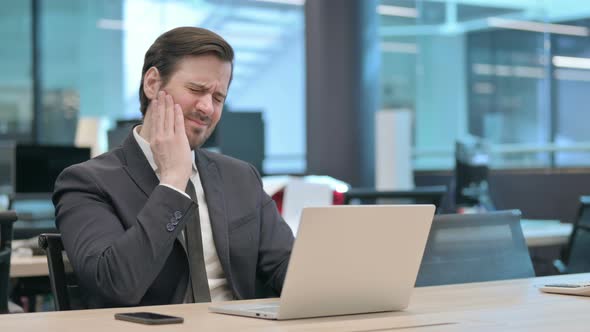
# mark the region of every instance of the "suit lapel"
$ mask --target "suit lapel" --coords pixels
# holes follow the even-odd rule
[[[123,167],[127,173],[145,195],[147,200],[155,188],[159,184],[159,180],[133,135],[134,127],[126,139],[123,143],[122,148],[124,156]],[[185,296],[187,287],[190,287],[189,279],[191,275],[187,274],[180,279],[184,281],[179,282],[173,294],[173,303],[182,303]],[[180,243],[183,249],[187,267],[188,265],[188,255],[185,241],[180,234],[176,240]]]
[[[222,187],[222,180],[216,164],[212,161],[200,150],[195,150],[195,157],[200,179],[204,191],[210,218],[213,236],[217,253],[224,271],[229,285],[233,286],[231,275],[229,252],[229,238],[228,225],[225,212],[225,202]]]
[[[139,146],[133,135],[134,127],[130,134],[123,143],[123,149],[125,157],[125,160],[123,168],[146,196],[147,199],[154,189],[159,183],[159,181],[156,175],[140,147]],[[178,240],[187,254],[186,243],[180,235]]]
[[[148,198],[154,189],[159,183],[159,181],[156,175],[135,139],[133,135],[133,129],[126,139],[123,144],[123,149],[125,157],[125,163],[123,167],[124,169]]]
[[[213,236],[215,243],[216,250],[229,285],[233,288],[233,285],[230,266],[228,221],[226,220],[225,207],[225,202],[222,187],[222,180],[217,165],[212,161],[201,151],[197,149],[195,153],[196,162],[202,186],[204,191],[210,218]],[[125,161],[123,167],[129,175],[146,196],[146,198],[150,196],[155,187],[159,184],[159,180],[133,136],[132,131],[123,144],[123,148]],[[185,241],[179,241],[182,245],[186,253]]]

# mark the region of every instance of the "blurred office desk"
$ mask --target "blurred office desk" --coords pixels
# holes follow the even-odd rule
[[[374,204],[380,200],[406,200],[411,201],[408,203],[433,204],[439,208],[444,195],[447,191],[447,187],[443,185],[444,186],[433,186],[415,187],[414,189],[406,190],[396,190],[392,191],[388,190],[379,190],[372,188],[352,188],[348,191],[344,193],[344,203],[349,204],[355,201],[360,201],[361,204]]]
[[[58,231],[55,224],[55,214],[53,204],[50,198],[50,194],[41,194],[40,198],[36,199],[34,194],[32,198],[22,195],[13,197],[11,203],[12,208],[17,211],[19,219],[14,225],[14,230],[13,239],[26,239],[36,237],[42,233],[57,233]]]
[[[586,332],[589,298],[574,296],[545,294],[536,289],[541,284],[590,280],[590,274],[580,274],[502,281],[416,288],[410,306],[405,311],[284,321],[274,321],[209,313],[207,309],[208,304],[188,304],[131,308],[125,308],[4,315],[0,316],[1,331],[100,331],[214,331],[218,332],[231,331],[350,331],[386,331],[425,328],[429,331],[552,331],[560,330]],[[145,311],[184,317],[184,324],[150,326],[115,320],[114,313]]]
[[[22,221],[20,220],[15,223],[13,231],[13,238],[16,240],[27,239],[35,237],[43,233],[60,233],[55,226],[55,222],[52,218],[47,220],[29,221]]]
[[[567,244],[574,225],[567,223],[561,223],[557,220],[532,220],[524,219],[520,221],[528,247],[558,246]],[[10,274],[11,278],[21,277],[44,276],[48,276],[47,260],[45,255],[39,255],[41,256],[23,257],[13,256],[11,259],[11,267]]]
[[[23,257],[13,256],[11,257],[10,274],[10,278],[32,277],[43,276],[48,276],[48,269],[47,260],[46,256],[41,256]]]
[[[521,225],[528,247],[537,247],[560,246],[567,245],[571,234],[573,230],[573,225],[569,223],[562,223],[558,220],[539,220],[521,219]]]

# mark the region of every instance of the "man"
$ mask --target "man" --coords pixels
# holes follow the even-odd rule
[[[263,190],[259,175],[252,165],[229,157],[199,149],[218,124],[231,79],[233,67],[233,50],[225,40],[208,30],[184,26],[167,32],[158,38],[146,53],[140,88],[140,97],[143,125],[135,127],[123,144],[112,151],[64,170],[56,182],[53,199],[56,209],[56,223],[62,235],[63,244],[81,285],[86,294],[89,307],[130,306],[256,298],[270,291],[276,295],[281,291],[293,242],[292,231],[280,216],[274,203]]]

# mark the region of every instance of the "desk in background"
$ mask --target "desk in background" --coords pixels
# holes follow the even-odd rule
[[[566,245],[573,228],[571,224],[564,223],[554,220],[521,220],[521,224],[528,247],[536,247],[560,245]],[[44,276],[48,276],[47,261],[46,256],[20,257],[14,256],[11,260],[11,268],[10,275],[12,278],[19,277]]]
[[[348,191],[344,193],[344,204],[350,204],[350,203],[358,200],[362,204],[374,204],[379,200],[408,200],[410,204],[434,204],[438,209],[447,190],[447,186],[426,186],[424,187],[418,187],[408,190],[397,190],[393,191],[389,190],[379,190],[371,188],[352,188]]]
[[[14,230],[13,239],[18,240],[35,237],[42,233],[54,233],[58,232],[55,223],[54,215],[55,215],[53,204],[50,199],[50,195],[48,194],[38,199],[17,200],[18,196],[15,196],[11,204],[13,209],[17,211],[19,219],[14,226]]]
[[[10,276],[11,278],[28,277],[44,276],[48,276],[48,269],[47,260],[46,256],[19,257],[11,257]]]
[[[558,220],[539,220],[521,219],[521,225],[528,247],[557,246],[563,246],[568,244],[569,238],[573,230],[573,225],[569,223],[562,223]]]
[[[13,239],[18,240],[27,239],[35,237],[43,233],[59,233],[58,229],[55,226],[55,222],[52,218],[47,220],[27,221],[22,221],[20,220],[15,223],[13,233]]]

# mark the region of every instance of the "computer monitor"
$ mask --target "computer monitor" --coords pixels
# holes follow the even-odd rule
[[[357,204],[365,205],[370,204],[430,204],[435,205],[439,210],[445,194],[447,193],[447,187],[443,185],[439,186],[424,186],[406,190],[387,191],[370,188],[352,188],[344,193],[344,204],[354,205]]]
[[[127,120],[117,120],[115,127],[107,131],[108,146],[108,150],[110,151],[120,146],[129,135],[133,127],[137,124],[142,123],[142,119],[131,119]]]
[[[265,149],[264,134],[264,124],[262,112],[253,111],[251,112],[241,111],[237,112],[228,111],[222,117],[217,128],[208,140],[204,143],[203,148],[214,150],[224,154],[247,162],[251,164],[263,175],[263,166]]]
[[[50,196],[54,189],[55,182],[59,174],[67,167],[90,159],[91,153],[90,148],[83,148],[71,146],[29,145],[17,144],[14,151],[13,184],[13,192],[14,198],[41,198]]]

